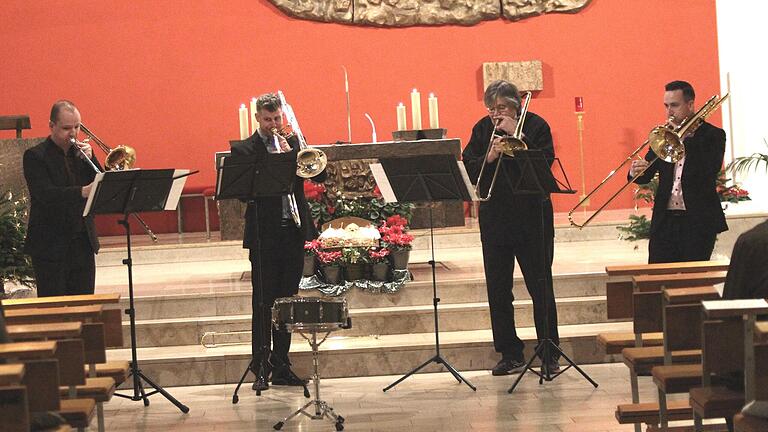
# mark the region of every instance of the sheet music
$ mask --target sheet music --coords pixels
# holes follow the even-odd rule
[[[379,163],[373,163],[368,165],[369,166],[378,187],[383,197],[387,203],[397,202],[397,199],[387,176],[381,164]]]
[[[94,181],[93,181],[91,189],[87,199],[86,204],[82,216],[85,217],[89,214],[98,186],[104,178],[104,171],[96,174]]]
[[[176,210],[184,186],[190,170],[186,169],[176,169],[173,176],[174,178],[164,210]]]
[[[477,195],[474,187],[466,171],[465,166],[462,161],[456,160],[460,172],[465,185],[466,189],[469,193],[472,202],[480,201]]]

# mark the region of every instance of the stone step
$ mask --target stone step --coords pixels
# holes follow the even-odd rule
[[[137,297],[135,302],[136,316],[138,320],[149,320],[210,316],[231,316],[251,313],[251,292],[249,284],[240,284],[238,291],[209,294],[186,294]],[[399,292],[392,294],[370,293],[357,289],[352,289],[345,294],[351,309],[432,305],[433,288],[431,280],[408,282]],[[553,277],[555,294],[558,299],[589,296],[605,295],[606,274],[602,273],[558,274]],[[468,279],[439,280],[437,286],[438,295],[442,305],[461,303],[473,303],[487,301],[485,280],[481,278]],[[530,298],[522,278],[518,277],[514,281],[514,292],[516,299],[525,300]],[[125,296],[121,301],[122,308],[128,308],[128,300]],[[300,294],[316,296],[320,293],[311,290]]]
[[[251,314],[228,316],[217,316],[137,321],[137,346],[142,347],[151,347],[200,344],[205,334],[205,346],[218,346],[236,343],[251,343]],[[433,305],[351,309],[352,329],[336,331],[336,335],[346,337],[360,337],[417,333],[426,333],[434,329]],[[487,302],[439,305],[439,322],[441,331],[485,330],[490,328],[490,316]],[[605,322],[606,318],[606,300],[604,296],[557,299],[559,324],[568,325]],[[515,317],[518,327],[534,326],[532,300],[516,300],[515,305]],[[130,340],[129,325],[127,321],[123,325],[124,340]],[[304,341],[300,335],[294,334],[294,342]]]
[[[332,334],[320,347],[319,363],[320,377],[325,378],[385,375],[398,375],[406,373],[435,355],[435,333],[418,333],[418,334],[347,338]],[[137,349],[137,356],[143,373],[158,384],[166,387],[191,385],[236,383],[246,370],[251,358],[250,345],[236,345],[211,348],[195,345]],[[493,367],[500,358],[494,349],[490,330],[440,332],[440,351],[443,358],[460,372],[474,370],[487,370]],[[596,334],[608,331],[631,331],[631,323],[560,325],[561,347],[567,356],[578,364],[598,363],[615,360],[614,356],[606,356],[596,340]],[[311,349],[307,343],[293,343],[290,357],[298,376],[310,377],[312,360]],[[518,329],[518,334],[526,344],[525,355],[527,360],[532,356],[535,345],[535,329],[528,327]],[[108,360],[131,360],[130,349],[108,350]],[[588,389],[591,385],[574,370],[564,372]],[[431,363],[422,372],[437,372],[445,370],[443,366]],[[514,377],[498,377],[512,384]],[[254,377],[250,373],[245,381],[252,382]],[[249,386],[243,386],[242,392],[251,391]],[[533,374],[523,379],[538,379]],[[399,385],[408,385],[407,381]]]

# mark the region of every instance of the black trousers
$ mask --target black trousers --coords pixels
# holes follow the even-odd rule
[[[283,248],[262,250],[259,254],[257,249],[251,249],[249,256],[251,262],[253,295],[252,296],[252,354],[255,365],[262,360],[262,345],[268,349],[272,343],[272,354],[277,362],[290,365],[288,357],[291,341],[291,334],[284,330],[275,329],[271,322],[271,309],[276,298],[293,296],[298,293],[298,286],[302,276],[304,251],[303,242],[296,226],[280,228],[287,240]],[[259,271],[258,260],[261,255],[261,281],[263,290],[259,290]],[[259,311],[259,292],[263,293],[263,309]]]
[[[31,257],[36,280],[38,297],[43,297],[67,295],[93,294],[95,286],[95,258],[94,253],[86,233],[81,235],[71,241],[67,247],[67,253],[57,260],[35,256]]]
[[[544,262],[541,236],[537,237],[531,229],[529,236],[521,233],[521,241],[514,245],[496,245],[483,242],[483,254],[487,291],[495,350],[505,358],[524,360],[523,350],[525,345],[517,335],[514,314],[513,278],[515,257],[520,265],[528,291],[533,302],[535,327],[539,344],[549,330],[549,337],[555,344],[559,345],[558,321],[551,274],[553,238],[549,237],[547,243],[549,262]],[[542,280],[545,275],[549,283],[544,285]]]
[[[651,234],[649,242],[649,263],[661,263],[695,261],[709,261],[714,248],[717,234],[712,232],[702,231],[692,224],[692,217],[684,212],[678,212],[668,211],[659,227]]]

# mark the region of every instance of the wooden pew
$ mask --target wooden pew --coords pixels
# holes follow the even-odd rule
[[[622,351],[623,359],[629,370],[632,395],[632,403],[617,405],[616,418],[620,424],[635,424],[635,429],[639,431],[641,423],[656,424],[659,418],[659,403],[640,403],[638,377],[651,375],[653,368],[664,364],[665,358],[674,363],[688,364],[700,362],[700,349],[689,349],[671,350],[668,355],[663,347],[645,347],[627,348]],[[665,331],[665,315],[662,311],[665,306],[683,307],[687,305],[699,308],[697,302],[703,299],[720,298],[714,286],[668,289],[663,292],[635,292],[633,304],[635,316],[634,321],[634,332],[638,333]],[[667,403],[667,417],[672,420],[691,419],[690,408],[687,401]]]
[[[98,294],[46,297],[15,299],[6,299],[1,301],[5,310],[51,307],[64,307],[94,305],[103,305],[118,304],[121,297],[119,293],[109,293],[105,294]]]
[[[0,430],[10,432],[27,432],[29,429],[29,412],[26,388],[22,384],[25,370],[23,364],[6,364],[0,366]]]
[[[768,405],[768,371],[764,370],[764,365],[768,364],[768,321],[755,322],[753,329],[754,334],[751,339],[745,334],[745,342],[747,346],[745,354],[748,359],[745,363],[745,398],[747,405],[744,412],[740,412],[734,416],[734,428],[736,432],[761,432],[768,431],[768,418],[747,414],[753,408],[752,404],[758,404]],[[755,365],[762,365],[759,369]]]
[[[632,296],[633,290],[632,277],[640,275],[651,275],[685,273],[697,273],[713,271],[724,271],[728,270],[729,260],[721,261],[706,261],[631,265],[609,266],[605,268],[608,278],[606,286],[607,306],[608,319],[623,319],[632,318]]]
[[[728,271],[709,271],[707,272],[678,274],[670,275],[641,275],[632,277],[634,292],[658,291],[667,288],[680,288],[712,285],[724,282]]]

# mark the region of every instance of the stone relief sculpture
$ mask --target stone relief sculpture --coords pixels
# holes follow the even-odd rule
[[[366,26],[401,27],[420,25],[473,25],[481,21],[501,18],[513,21],[547,13],[575,13],[587,6],[590,0],[268,0],[286,14],[302,19],[326,22],[333,22]]]

